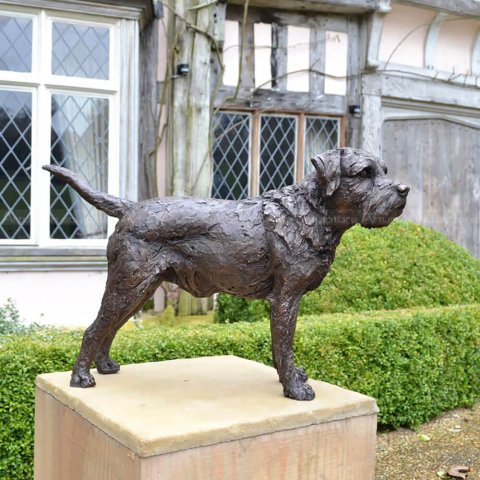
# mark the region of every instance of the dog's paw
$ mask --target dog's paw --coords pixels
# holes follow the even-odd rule
[[[117,362],[112,359],[108,358],[100,360],[100,359],[95,361],[96,366],[98,373],[103,374],[112,374],[116,373],[120,370],[120,366]]]
[[[96,383],[94,378],[92,374],[88,372],[73,372],[71,377],[70,386],[77,388],[87,388],[94,387]]]
[[[296,385],[292,388],[284,388],[284,395],[289,398],[302,401],[309,401],[315,399],[315,393],[313,389],[310,385],[306,384]]]
[[[294,367],[295,369],[295,374],[298,381],[298,382],[303,383],[305,383],[308,379],[308,377],[303,367]],[[281,384],[281,380],[279,376],[279,381]]]
[[[301,383],[305,383],[308,379],[308,377],[303,367],[295,367],[295,373],[297,377],[297,378]]]

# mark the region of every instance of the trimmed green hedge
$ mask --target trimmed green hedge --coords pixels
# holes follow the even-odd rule
[[[295,344],[297,364],[305,366],[310,376],[373,396],[377,399],[380,410],[379,425],[417,425],[442,412],[455,407],[472,405],[480,395],[480,305],[439,308],[369,312],[360,314],[311,316],[299,320]],[[81,341],[81,333],[47,330],[28,337],[24,335],[2,337],[0,344],[0,452],[0,479],[5,480],[26,480],[32,477],[34,380],[38,373],[70,369]],[[155,328],[120,332],[114,344],[114,356],[123,364],[211,355],[232,354],[270,364],[270,336],[267,321],[253,324],[241,323],[230,325],[201,325],[159,329]]]
[[[301,301],[300,315],[387,309],[411,308],[419,306],[430,307],[457,304],[480,303],[480,261],[442,234],[410,222],[398,220],[386,228],[369,230],[356,226],[345,234],[337,251],[336,259],[329,273],[319,289],[306,295]],[[242,319],[256,321],[269,315],[267,302],[245,300],[221,293],[218,297],[218,305],[214,320],[219,323],[230,323]]]

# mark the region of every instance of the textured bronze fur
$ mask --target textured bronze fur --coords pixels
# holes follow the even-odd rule
[[[107,244],[108,277],[105,291],[98,317],[85,332],[80,352],[73,368],[71,386],[84,388],[95,386],[95,381],[89,370],[94,360],[100,374],[116,373],[120,367],[108,354],[117,330],[145,303],[162,281],[172,282],[196,296],[205,297],[217,292],[225,292],[251,299],[267,299],[270,303],[273,362],[277,369],[285,396],[299,400],[311,400],[315,396],[303,369],[295,367],[292,350],[298,306],[303,294],[318,287],[329,270],[342,234],[357,222],[366,227],[380,227],[388,225],[404,208],[409,188],[386,178],[384,163],[363,151],[344,148],[328,151],[312,160],[316,171],[298,184],[271,191],[255,198],[239,201],[186,198],[161,198],[135,203],[91,190],[72,172],[61,167],[47,166],[43,167],[69,184],[86,200],[97,208],[120,219]]]

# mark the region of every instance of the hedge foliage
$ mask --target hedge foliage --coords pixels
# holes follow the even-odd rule
[[[370,230],[357,226],[348,231],[344,236],[337,250],[336,260],[320,288],[304,296],[300,308],[300,315],[312,314],[407,308],[420,306],[431,307],[458,304],[480,303],[480,260],[476,259],[464,249],[436,231],[406,221],[396,220],[388,228]],[[218,307],[214,319],[219,323],[231,323],[248,316],[248,321],[256,321],[269,315],[267,302],[245,300],[221,293],[218,298]]]
[[[297,364],[305,366],[311,377],[340,385],[376,397],[380,410],[379,425],[417,425],[431,417],[454,407],[472,405],[480,395],[480,304],[431,309],[367,312],[362,314],[307,316],[299,321],[295,343]],[[38,373],[70,370],[81,341],[81,332],[47,330],[29,334],[0,337],[0,448],[0,479],[5,480],[25,480],[32,478],[34,399],[34,379]],[[171,328],[121,331],[114,343],[114,357],[124,364],[211,355],[233,354],[270,365],[270,338],[268,322],[226,325],[200,325]]]

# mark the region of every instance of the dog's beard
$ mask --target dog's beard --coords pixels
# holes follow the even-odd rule
[[[364,208],[361,221],[359,222],[362,227],[369,228],[379,228],[387,226],[396,218],[401,215],[406,204],[406,199],[399,196],[396,192],[388,191],[380,191],[379,194],[370,198],[368,203]]]

